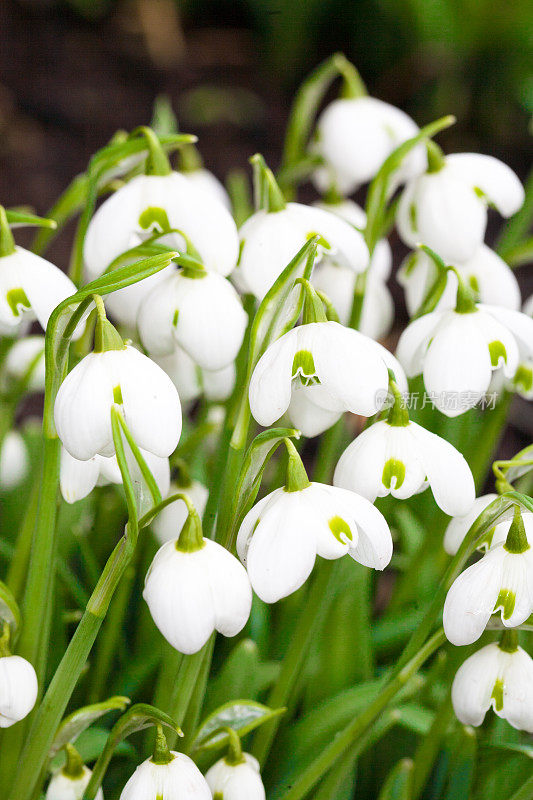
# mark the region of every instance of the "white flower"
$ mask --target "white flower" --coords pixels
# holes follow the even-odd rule
[[[187,403],[203,395],[210,401],[224,401],[230,396],[235,384],[236,368],[233,362],[219,370],[207,370],[200,368],[186,352],[176,344],[173,351],[169,354],[153,358],[169,376],[176,387],[182,403]]]
[[[178,548],[179,542],[169,541],[159,549],[147,573],[143,595],[156,626],[171,645],[180,652],[190,654],[199,651],[215,630],[228,637],[235,636],[245,625],[250,613],[252,596],[250,584],[246,572],[236,558],[220,545],[208,539],[203,539],[201,547],[187,552]]]
[[[398,108],[375,98],[365,97],[337,99],[328,105],[320,116],[317,125],[317,138],[311,149],[323,157],[326,165],[315,172],[315,181],[322,192],[333,186],[343,194],[350,194],[361,185],[371,180],[392,151],[402,143],[417,134],[419,129],[410,117]],[[398,177],[406,178],[423,171],[426,166],[424,147],[417,147],[405,158]]]
[[[498,644],[493,643],[484,647],[466,660],[457,672],[452,685],[452,702],[456,716],[464,724],[478,726],[482,724],[486,713],[491,706],[497,715],[505,720],[516,729],[533,733],[533,659],[519,646],[511,652],[501,649]]]
[[[229,763],[225,757],[216,762],[208,771],[205,776],[213,797],[219,800],[265,800],[265,791],[260,774],[258,761],[248,753],[243,753],[243,760],[237,764]]]
[[[317,483],[312,483],[300,490],[287,491],[284,487],[277,489],[258,502],[246,515],[239,530],[237,541],[237,553],[246,566],[254,591],[265,602],[272,603],[291,594],[303,585],[313,569],[317,555],[327,559],[336,559],[347,554],[363,565],[382,570],[390,561],[392,554],[392,541],[390,531],[382,514],[364,498],[346,490]]]
[[[517,176],[507,165],[493,157],[471,153],[462,153],[445,156],[443,168],[424,174],[408,183],[402,195],[398,209],[397,224],[400,236],[407,245],[415,246],[421,242],[434,250],[447,262],[464,262],[472,258],[483,241],[487,222],[487,204],[494,205],[503,217],[509,217],[521,207],[524,199],[524,190]]]
[[[0,657],[0,728],[10,727],[27,716],[33,708],[37,697],[38,689],[37,677],[33,666],[25,659],[16,655]]]
[[[27,320],[37,319],[42,328],[46,329],[50,315],[58,304],[75,293],[76,288],[72,281],[59,269],[48,261],[20,247],[16,247],[14,253],[0,258],[0,324],[4,333],[12,335],[21,330],[21,326]]]
[[[337,262],[349,267],[355,272],[361,272],[368,266],[369,254],[362,234],[338,216],[318,208],[289,202],[282,210],[272,212],[256,211],[240,228],[241,252],[239,263],[239,272],[249,292],[261,300],[281,273],[310,237],[319,234],[325,243],[319,250],[334,255]]]
[[[178,393],[172,381],[159,366],[131,346],[125,346],[124,349],[90,353],[67,375],[60,388],[56,399],[54,413],[56,428],[63,445],[74,458],[86,461],[95,455],[110,456],[115,452],[112,434],[110,410],[114,403],[120,405],[126,423],[138,446],[161,457],[168,457],[177,446],[181,431],[181,409]]]
[[[533,346],[530,340],[528,347],[523,339],[518,339],[520,362],[514,376],[508,383],[508,388],[515,391],[521,396],[528,400],[533,399]],[[528,318],[533,318],[533,294],[523,305],[523,312]]]
[[[96,455],[89,459],[82,461],[75,458],[62,446],[60,466],[60,487],[62,495],[66,502],[71,504],[86,497],[96,485],[101,486],[109,483],[122,484],[122,477],[116,456],[106,457]],[[141,453],[160,490],[162,497],[167,497],[170,485],[170,470],[168,458],[163,458],[141,449]]]
[[[533,355],[533,320],[520,312],[498,307],[479,304],[472,312],[462,313],[453,310],[433,311],[411,322],[400,337],[396,355],[409,378],[422,373],[426,389],[436,407],[448,416],[453,417],[463,413],[474,406],[486,393],[490,385],[493,370],[501,368],[508,378],[515,374],[519,360],[519,348]]]
[[[516,310],[520,309],[520,290],[514,273],[498,254],[482,243],[472,257],[462,263],[454,262],[454,266],[458,271],[465,283],[473,289],[481,303],[491,304]],[[429,291],[433,286],[437,277],[437,270],[433,261],[425,252],[419,250],[408,256],[398,273],[398,281],[404,289],[407,308],[411,316],[417,312]],[[452,309],[455,307],[457,292],[457,276],[449,270],[446,287],[434,310]]]
[[[226,207],[212,196],[198,190],[186,176],[173,172],[167,176],[141,175],[134,178],[118,190],[102,204],[91,221],[85,241],[84,256],[87,277],[90,281],[102,274],[117,256],[140,244],[157,230],[176,229],[184,233],[198,252],[206,268],[227,276],[236,264],[238,253],[238,238],[235,224]],[[180,251],[184,251],[185,241],[178,233],[171,233],[158,240]]]
[[[0,488],[7,490],[12,489],[20,484],[26,476],[28,471],[29,462],[27,449],[23,438],[17,430],[11,430],[6,433],[0,447]]]
[[[56,773],[51,779],[45,796],[45,800],[83,800],[84,792],[91,778],[92,772],[88,767],[83,766],[79,776],[71,776],[67,774],[62,770]],[[101,788],[99,788],[95,796],[95,800],[104,800],[104,796]]]
[[[106,296],[106,306],[111,315],[133,335],[136,331],[137,323],[137,319],[142,302],[152,289],[158,285],[169,275],[175,271],[175,265],[171,264],[158,272],[131,285],[113,292]]]
[[[476,498],[468,511],[464,514],[453,516],[448,525],[445,532],[443,545],[446,552],[451,555],[455,555],[466,534],[474,522],[493,500],[497,499],[498,494],[490,493]],[[485,548],[491,542],[483,542],[483,548]],[[494,530],[501,526],[505,526],[505,523],[499,523]],[[510,522],[503,537],[504,542]]]
[[[515,627],[523,623],[533,611],[533,550],[530,545],[523,553],[510,552],[505,544],[498,544],[493,546],[479,561],[468,568],[454,581],[447,595],[444,607],[443,622],[444,630],[449,641],[456,645],[471,644],[481,636],[491,616],[495,611],[500,610],[503,624],[508,627]]]
[[[390,424],[386,421],[378,421],[357,436],[340,457],[335,471],[334,484],[358,493],[373,503],[376,498],[391,494],[398,499],[404,499],[431,487],[436,503],[449,515],[464,513],[471,507],[475,496],[473,477],[465,459],[450,443],[413,422],[399,426]]]
[[[173,758],[168,764],[157,764],[150,758],[139,765],[124,787],[120,796],[120,800],[211,800],[211,795],[207,782],[192,760],[187,756],[181,753],[170,751]]]
[[[269,346],[256,365],[250,383],[249,396],[251,412],[258,423],[266,427],[272,424],[288,410],[295,389],[305,392],[322,409],[338,416],[345,411],[367,416],[376,413],[385,401],[388,387],[388,371],[383,348],[362,334],[334,322],[319,322],[301,325],[289,331]]]
[[[191,171],[187,171],[183,173],[188,180],[199,192],[212,198],[224,205],[231,213],[231,203],[227,192],[224,186],[212,172],[204,168],[199,168]]]
[[[178,344],[202,369],[219,370],[234,362],[242,343],[247,323],[247,316],[233,286],[223,276],[206,272],[196,277],[188,277],[181,271],[175,271],[155,287],[142,302],[138,318],[138,326],[141,339],[148,352],[158,356],[171,354]]]
[[[188,515],[188,508],[183,500],[178,499],[163,508],[152,522],[153,531],[161,544],[178,538]],[[173,482],[164,496],[170,496],[177,493],[186,495],[201,518],[204,512],[209,494],[208,488],[198,481],[192,480],[189,485],[183,486]]]
[[[10,378],[20,382],[29,372],[28,390],[36,392],[44,391],[45,382],[45,360],[44,356],[45,338],[41,335],[34,335],[18,339],[10,349],[7,355],[4,366],[6,375]]]

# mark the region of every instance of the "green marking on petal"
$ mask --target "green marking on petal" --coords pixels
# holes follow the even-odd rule
[[[409,207],[409,218],[412,229],[415,231],[417,230],[417,209],[415,203],[411,203]]]
[[[222,792],[218,791],[216,791],[213,797],[213,800],[224,800],[224,797]]]
[[[307,233],[306,240],[308,241],[312,239],[317,236],[319,237],[317,244],[329,250],[331,249],[331,245],[320,233],[313,231]]]
[[[347,539],[353,542],[353,537],[349,525],[344,519],[337,515],[329,520],[329,527],[334,536],[341,544],[345,544]]]
[[[389,459],[385,464],[382,476],[382,484],[388,489],[399,489],[404,482],[406,470],[405,465],[400,461],[396,459]],[[393,478],[395,480],[394,485],[392,485]]]
[[[306,385],[319,382],[316,376],[316,371],[313,357],[311,352],[307,350],[301,350],[296,352],[293,360],[292,371],[292,378],[299,377],[302,383]]]
[[[495,611],[500,608],[503,610],[503,619],[507,620],[511,617],[515,607],[516,601],[516,594],[511,590],[502,588],[499,593],[495,607]]]
[[[179,317],[179,309],[176,309],[174,313],[172,322],[172,326],[175,327],[177,326]]]
[[[487,201],[487,199],[486,195],[480,187],[474,186],[473,189],[476,196],[482,200]]]
[[[502,679],[497,679],[492,692],[491,697],[495,702],[495,711],[502,711],[503,707],[503,699],[504,685]]]
[[[403,266],[401,271],[406,275],[404,276],[410,276],[416,268],[418,261],[416,252],[412,252],[408,257]]]
[[[494,341],[489,343],[489,350],[491,361],[492,367],[498,367],[501,358],[507,364],[507,354],[506,349],[502,342],[498,340]]]
[[[525,392],[530,392],[533,387],[533,369],[521,363],[518,367],[513,380],[515,386]]]
[[[123,403],[123,399],[120,385],[118,385],[113,388],[113,401],[115,404],[122,405]]]
[[[22,287],[18,287],[9,290],[6,294],[6,300],[14,316],[20,316],[21,310],[24,308],[29,309],[31,305]]]
[[[480,291],[479,283],[477,277],[474,275],[470,275],[468,279],[468,283],[471,289],[478,295],[479,295]]]
[[[143,211],[139,217],[139,224],[145,231],[155,225],[161,232],[170,231],[171,229],[167,213],[162,207],[148,207]]]

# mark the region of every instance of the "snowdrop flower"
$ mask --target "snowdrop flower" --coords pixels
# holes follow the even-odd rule
[[[37,697],[38,689],[37,677],[33,666],[25,659],[16,655],[5,655],[0,657],[0,728],[7,728],[25,718],[33,708]]]
[[[250,614],[252,597],[250,584],[246,572],[236,558],[219,544],[202,536],[200,519],[187,497],[183,495],[181,499],[188,505],[189,514],[178,538],[163,545],[157,553],[147,573],[143,595],[155,623],[162,634],[175,649],[187,655],[199,651],[215,630],[226,636],[234,636],[242,630]]]
[[[493,493],[489,493],[476,498],[470,508],[465,514],[453,516],[448,525],[445,532],[443,545],[446,552],[450,555],[455,555],[471,526],[492,501],[496,500],[498,495]],[[503,531],[506,526],[502,541],[499,535],[496,541],[504,543],[510,525],[504,522],[497,525],[493,530],[490,540],[484,538],[482,543],[480,543],[480,548],[485,549],[491,544],[496,528]]]
[[[364,334],[374,339],[380,339],[388,334],[394,318],[394,305],[392,297],[385,283],[390,275],[392,264],[392,254],[388,241],[383,239],[378,241],[371,258],[367,274],[364,301],[358,329]],[[331,301],[342,324],[349,325],[356,285],[357,275],[351,267],[337,263],[335,256],[330,256],[325,252],[320,262],[313,271],[312,282],[315,287],[325,293]],[[362,209],[350,199],[337,203],[321,203],[320,207],[337,214],[354,226],[365,229],[366,224],[366,215]]]
[[[508,388],[515,391],[521,396],[528,400],[533,399],[533,345],[529,340],[529,347],[523,339],[518,339],[519,355],[519,365],[513,377],[508,383]],[[533,295],[523,305],[523,312],[528,318],[533,318]]]
[[[166,741],[161,746],[162,731],[159,729],[154,755],[139,765],[124,787],[119,800],[211,800],[211,795],[208,784],[191,758],[182,753],[167,750]]]
[[[72,745],[67,744],[65,748],[66,752],[66,764],[61,770],[54,774],[50,781],[44,800],[83,800],[84,793],[92,776],[92,772],[88,767],[84,765],[79,754]],[[104,800],[102,789],[99,787],[94,800]]]
[[[226,400],[231,394],[235,385],[236,369],[235,364],[231,363],[219,370],[212,371],[201,369],[183,349],[177,345],[170,354],[156,357],[154,359],[170,377],[177,389],[182,403],[186,403],[194,400],[203,395],[208,400],[218,402]]]
[[[152,528],[160,544],[177,539],[188,517],[188,507],[183,500],[178,499],[163,508],[152,522]],[[189,478],[188,481],[184,476],[180,476],[179,482],[173,482],[164,496],[169,496],[180,493],[186,496],[197,512],[200,518],[202,518],[210,491],[201,482]]]
[[[398,108],[372,97],[339,98],[328,105],[318,119],[316,140],[312,146],[313,151],[324,158],[325,165],[315,172],[315,182],[322,192],[333,186],[343,194],[351,194],[361,185],[370,181],[393,150],[405,141],[418,133],[418,127],[410,117]],[[405,159],[398,176],[402,180],[424,171],[427,163],[423,147],[416,147]]]
[[[266,427],[274,422],[292,406],[289,412],[293,422],[304,423],[304,428],[300,428],[305,435],[305,413],[301,413],[301,397],[296,392],[304,392],[315,405],[329,413],[332,423],[345,411],[367,416],[377,412],[387,397],[388,375],[385,351],[375,342],[357,331],[346,328],[336,322],[326,321],[321,304],[314,306],[315,318],[323,321],[309,322],[289,331],[269,346],[258,362],[252,375],[249,391],[250,410],[258,423]],[[304,282],[306,294],[305,321],[308,307],[318,299],[311,286]],[[330,425],[325,424],[321,431]]]
[[[317,555],[329,560],[339,558],[347,554],[365,566],[383,570],[392,557],[392,539],[387,523],[379,511],[364,498],[345,489],[309,482],[302,463],[290,440],[285,440],[289,456],[286,485],[267,495],[250,510],[242,522],[237,539],[237,552],[247,571],[254,591],[264,602],[273,603],[291,594],[303,585],[313,570]]]
[[[478,726],[483,723],[486,713],[491,706],[497,715],[505,720],[514,728],[533,733],[533,660],[516,642],[516,635],[514,631],[505,632],[501,644],[492,643],[484,647],[466,660],[457,672],[452,685],[452,702],[456,716],[464,724]]]
[[[454,266],[465,283],[470,286],[481,303],[520,310],[520,290],[514,273],[498,254],[482,243],[472,257],[462,263],[455,262]],[[411,316],[417,312],[429,291],[433,286],[438,276],[437,270],[432,258],[419,248],[405,260],[398,273],[398,281],[404,289],[407,308]],[[457,289],[457,277],[453,271],[449,271],[446,287],[436,306],[436,310],[453,309],[456,303]]]
[[[449,641],[456,645],[471,644],[481,636],[492,614],[500,609],[503,624],[507,627],[515,627],[523,623],[533,611],[533,550],[529,544],[520,511],[516,508],[513,522],[510,527],[505,543],[495,545],[476,563],[465,570],[452,584],[445,601],[443,619],[444,630]]]
[[[92,219],[88,229],[84,247],[84,257],[87,279],[92,280],[101,275],[118,256],[159,232],[165,235],[157,240],[183,253],[188,244],[180,232],[184,234],[198,253],[206,268],[222,275],[228,275],[235,266],[238,255],[238,237],[235,224],[227,208],[210,194],[198,190],[186,176],[174,172],[164,175],[138,175],[104,201]]]
[[[247,753],[243,753],[238,735],[232,728],[226,728],[230,742],[226,756],[216,762],[208,771],[205,776],[213,797],[217,800],[265,800],[265,791],[261,777],[259,763],[254,757]]]
[[[400,236],[407,245],[414,246],[421,242],[433,249],[447,262],[462,263],[473,257],[483,241],[487,222],[487,205],[493,205],[505,217],[509,217],[521,207],[524,199],[524,190],[516,174],[504,163],[490,156],[471,153],[462,153],[445,156],[435,143],[431,142],[428,149],[430,163],[428,172],[412,180],[406,187],[402,195],[398,209],[397,224]]]
[[[108,457],[96,455],[89,459],[83,461],[75,458],[62,446],[60,465],[60,487],[62,496],[67,503],[71,504],[86,497],[95,487],[112,483],[118,485],[122,484],[122,475],[115,455]],[[160,490],[162,497],[167,497],[170,485],[170,470],[168,458],[163,458],[141,449],[141,453]]]
[[[270,189],[268,210],[258,210],[240,227],[241,250],[238,269],[239,277],[249,292],[262,299],[288,264],[311,237],[319,234],[322,240],[319,255],[327,253],[335,257],[337,262],[351,268],[355,272],[363,272],[369,264],[368,250],[362,234],[340,217],[321,208],[285,202],[272,174],[260,159],[256,163],[262,165],[264,178]]]
[[[57,432],[66,450],[75,458],[85,461],[97,454],[108,457],[115,454],[110,413],[113,405],[119,406],[129,429],[138,446],[160,457],[167,457],[175,450],[181,433],[181,408],[178,394],[172,381],[160,367],[133,347],[125,344],[104,315],[103,305],[98,298],[100,306],[95,337],[95,350],[81,360],[67,376],[61,385],[55,402],[54,415]]]
[[[0,327],[3,334],[13,336],[22,331],[26,322],[37,319],[42,328],[46,329],[49,317],[55,307],[61,302],[76,292],[76,287],[62,271],[48,261],[23,248],[15,246],[4,209],[0,205]]]
[[[408,377],[423,374],[425,388],[429,392],[432,401],[441,412],[450,417],[458,416],[474,406],[486,393],[490,384],[493,371],[501,368],[506,377],[511,378],[516,372],[519,361],[519,348],[533,355],[533,320],[520,312],[499,307],[480,304],[476,305],[466,298],[462,285],[455,310],[432,311],[411,322],[400,337],[396,354]]]
[[[184,172],[187,179],[199,193],[223,205],[231,212],[231,203],[227,192],[223,185],[213,173],[203,167],[201,168]]]
[[[19,485],[27,475],[29,463],[28,452],[23,438],[17,430],[11,430],[6,433],[0,447],[0,488],[6,490],[10,490]]]
[[[7,355],[4,366],[7,377],[16,381],[28,380],[28,391],[39,392],[44,391],[45,381],[45,360],[44,356],[45,338],[41,335],[34,335],[18,339],[10,349]]]
[[[234,362],[242,343],[247,323],[247,317],[239,297],[231,284],[220,275],[203,271],[179,270],[169,275],[154,288],[142,302],[138,317],[138,326],[141,339],[148,352],[156,357],[172,354],[178,344],[200,368],[213,371],[222,369]]]
[[[410,421],[402,396],[395,384],[391,382],[394,401],[387,419],[375,423],[358,435],[341,456],[335,470],[334,485],[354,491],[371,501],[389,494],[399,499],[405,499],[424,490],[430,486],[438,506],[449,515],[465,513],[472,505],[475,495],[473,476],[465,459],[454,447],[445,440]]]

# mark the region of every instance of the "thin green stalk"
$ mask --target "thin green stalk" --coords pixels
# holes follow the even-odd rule
[[[14,553],[9,566],[6,582],[17,600],[21,597],[25,582],[32,545],[33,534],[37,515],[41,483],[41,472],[38,468],[31,491],[24,519],[17,538]]]
[[[215,636],[212,636],[205,648],[204,654],[192,695],[182,725],[184,735],[181,748],[184,752],[187,752],[197,727],[204,702],[210,672],[213,653],[215,642]]]
[[[322,618],[332,594],[328,589],[335,573],[335,561],[326,561],[317,565],[317,571],[298,619],[284,657],[280,673],[265,703],[272,708],[280,708],[287,704],[306,658],[311,643],[316,632],[318,621]],[[265,763],[281,720],[277,717],[261,726],[254,739],[252,752],[261,764]]]
[[[284,796],[284,800],[302,800],[345,752],[354,743],[367,734],[371,735],[373,726],[380,716],[397,694],[405,685],[419,670],[424,663],[442,644],[446,640],[441,628],[397,674],[385,684],[375,700],[342,731],[335,738],[328,746],[324,748],[312,764],[303,772]]]
[[[450,693],[448,692],[435,717],[428,733],[420,741],[414,757],[413,787],[411,800],[418,800],[425,786],[437,757],[450,723],[454,716]]]
[[[186,715],[200,674],[206,657],[210,659],[210,655],[212,651],[211,640],[214,640],[215,634],[213,634],[210,639],[199,652],[189,655],[183,655],[179,672],[176,677],[170,702],[168,709],[164,709],[180,728],[181,727]],[[169,741],[169,746],[173,746],[174,742],[170,736]]]
[[[531,800],[533,797],[533,776],[532,776],[507,800]]]

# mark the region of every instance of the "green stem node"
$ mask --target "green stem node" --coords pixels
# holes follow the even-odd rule
[[[102,298],[98,295],[94,295],[93,299],[95,303],[97,313],[94,336],[94,352],[101,353],[113,350],[121,350],[125,349],[124,341],[116,329],[107,318],[104,304]]]
[[[254,181],[256,193],[256,199],[258,207],[270,213],[274,213],[285,209],[286,205],[283,194],[272,172],[261,154],[256,154],[249,159],[254,168]]]
[[[287,451],[288,457],[288,461],[286,474],[285,491],[289,492],[302,491],[311,485],[301,458],[293,443],[289,438],[285,438],[284,441]]]
[[[295,281],[295,284],[299,284],[303,287],[304,293],[304,298],[303,315],[302,320],[304,324],[328,321],[322,300],[315,289],[308,280],[304,278],[300,278]]]
[[[504,547],[509,553],[516,554],[521,554],[528,550],[530,546],[527,537],[521,511],[520,507],[517,504],[514,509],[514,514],[513,521],[508,532]]]
[[[146,126],[141,126],[135,132],[144,136],[147,142],[149,154],[146,163],[146,175],[164,176],[172,173],[172,169],[168,158],[157,136],[153,130]]]
[[[389,376],[389,391],[393,394],[394,401],[387,418],[387,421],[390,426],[397,427],[406,427],[410,423],[407,407],[404,399],[393,377]]]
[[[171,762],[174,758],[168,747],[167,740],[161,725],[157,725],[156,733],[156,737],[153,754],[150,761],[157,765],[165,765]]]
[[[518,648],[518,635],[516,629],[506,629],[502,634],[501,638],[498,645],[501,650],[508,653],[514,653]]]
[[[180,499],[186,504],[188,511],[188,516],[178,537],[175,544],[177,550],[181,552],[191,553],[199,550],[204,547],[204,541],[201,520],[194,506],[189,497],[184,494],[177,494],[176,500]]]
[[[84,769],[84,763],[79,753],[73,745],[69,743],[65,744],[66,763],[61,772],[66,776],[73,779],[77,779],[82,776]]]
[[[428,139],[426,143],[428,166],[427,172],[431,174],[438,172],[445,166],[445,157],[441,148],[432,140]]]

